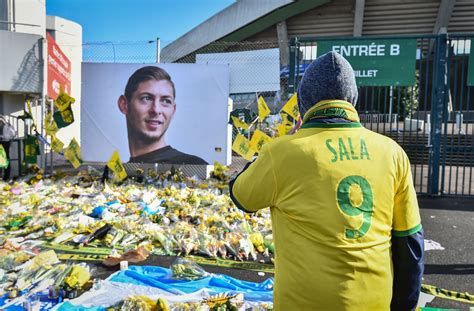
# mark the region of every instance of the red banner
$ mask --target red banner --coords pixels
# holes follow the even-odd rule
[[[56,99],[59,93],[61,86],[65,92],[70,95],[71,81],[71,62],[62,51],[55,41],[53,37],[49,34],[47,34],[48,50],[48,67],[47,71],[48,79],[48,96],[53,99]]]

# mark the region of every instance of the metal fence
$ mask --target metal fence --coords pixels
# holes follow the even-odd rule
[[[118,42],[106,41],[83,43],[83,62],[110,63],[152,63],[157,62],[157,48],[158,44],[157,40],[151,40],[147,41],[128,41]]]
[[[23,139],[28,135],[33,135],[37,133],[44,134],[42,129],[43,127],[43,121],[44,111],[39,96],[30,97],[31,114],[28,118],[26,113],[27,109],[25,103],[25,109],[5,116],[5,120],[14,128],[16,138],[10,141],[9,152],[9,158],[10,164],[9,168],[10,176],[18,176],[24,173],[25,167],[23,164],[24,160],[24,143]],[[45,165],[45,145],[40,141],[40,154],[38,158],[38,164],[44,167]],[[6,173],[6,169],[0,169],[0,176],[3,177]]]
[[[471,102],[474,97],[474,88],[467,85],[467,73],[472,34],[462,35],[434,35],[403,37],[373,37],[369,39],[416,39],[416,83],[411,86],[359,86],[359,99],[357,106],[362,122],[365,127],[393,138],[405,149],[411,161],[416,190],[420,194],[466,195],[474,196],[473,168],[474,164],[474,109]],[[145,63],[166,62],[195,63],[197,54],[234,52],[278,48],[278,41],[214,42],[193,53],[180,58],[168,54],[161,57],[158,40],[128,42],[93,42],[83,44],[83,62],[133,63]],[[234,108],[247,108],[257,113],[257,97],[263,96],[272,112],[278,112],[282,106],[296,89],[305,69],[317,56],[317,42],[342,38],[294,38],[290,44],[290,60],[280,59],[280,90],[268,92],[229,94],[234,101]],[[357,38],[352,37],[341,39],[355,41],[368,38]],[[257,58],[252,65],[258,65],[259,61]],[[177,50],[176,55],[181,55]]]
[[[467,85],[467,69],[472,35],[449,35],[444,34],[410,37],[379,37],[370,39],[416,39],[416,83],[412,86],[359,86],[359,98],[357,106],[363,124],[367,128],[391,137],[402,146],[410,158],[416,190],[420,194],[464,195],[474,196],[474,185],[472,173],[474,162],[473,125],[474,121],[471,100],[474,95],[474,88]],[[295,91],[307,65],[317,57],[317,43],[329,40],[350,40],[355,41],[368,38],[352,38],[301,38],[293,40],[290,47],[290,93]]]

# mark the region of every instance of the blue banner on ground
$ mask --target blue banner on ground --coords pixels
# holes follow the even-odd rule
[[[115,282],[120,282],[138,285],[149,286],[162,289],[174,294],[184,294],[191,293],[206,288],[217,293],[228,292],[240,292],[244,294],[245,300],[252,301],[273,301],[273,278],[270,278],[263,282],[257,283],[239,280],[226,275],[218,274],[213,274],[201,279],[192,281],[176,280],[170,278],[170,270],[165,268],[153,266],[131,266],[128,270],[120,272],[111,276],[109,280]]]

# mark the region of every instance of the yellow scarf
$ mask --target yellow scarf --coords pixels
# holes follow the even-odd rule
[[[324,100],[319,102],[308,110],[305,114],[303,119],[303,123],[304,123],[310,120],[326,118],[340,118],[348,120],[354,122],[360,122],[360,120],[357,112],[351,103],[341,100]]]

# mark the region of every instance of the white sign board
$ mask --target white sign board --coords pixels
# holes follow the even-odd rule
[[[216,161],[228,165],[231,160],[230,126],[228,124],[229,66],[219,65],[191,64],[112,64],[82,63],[81,139],[81,154],[84,161],[108,161],[114,150],[118,151],[122,162],[184,164],[212,164]],[[171,82],[162,75],[167,75]]]
[[[196,54],[196,63],[203,64],[228,64],[230,67],[230,94],[249,93],[271,91],[276,91],[280,90],[280,72],[279,49],[267,49],[263,50],[259,50],[239,52],[204,54]]]

